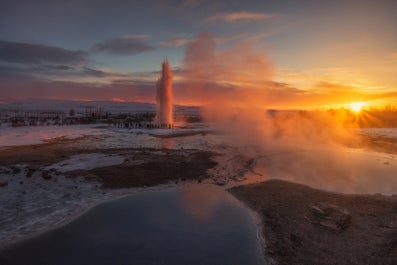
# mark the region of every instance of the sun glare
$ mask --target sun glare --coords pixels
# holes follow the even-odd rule
[[[349,105],[351,109],[355,112],[357,112],[357,113],[361,111],[364,106],[366,106],[366,103],[364,102],[354,102],[356,103],[352,103]]]

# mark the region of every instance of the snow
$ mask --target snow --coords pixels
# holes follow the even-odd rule
[[[27,173],[29,169],[28,165],[0,166],[0,182],[6,182],[8,185],[0,187],[0,228],[0,247],[5,244],[24,237],[33,235],[38,232],[47,230],[67,222],[81,214],[86,210],[100,202],[126,195],[136,193],[142,190],[137,188],[129,189],[108,190],[100,188],[101,183],[92,180],[88,181],[81,177],[69,178],[55,172],[48,171],[41,169],[36,170],[31,177],[27,177]],[[43,172],[48,174],[52,177],[45,180],[42,176]]]
[[[198,134],[204,134],[213,132],[213,130],[208,128],[176,128],[172,129],[116,129],[113,131],[123,133],[143,134],[152,136],[165,137],[188,136]]]
[[[108,130],[98,125],[79,125],[57,126],[31,126],[11,127],[4,124],[0,126],[0,146],[12,146],[29,145],[38,144],[57,138],[74,139],[88,135],[97,135],[102,134]]]
[[[75,155],[67,159],[60,162],[47,167],[44,169],[49,170],[54,169],[58,171],[63,172],[78,170],[88,170],[99,167],[111,166],[120,164],[124,162],[124,157],[119,155],[109,155],[97,153],[91,153],[89,154],[83,154]]]

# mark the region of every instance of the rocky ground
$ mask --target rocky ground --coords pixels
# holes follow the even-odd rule
[[[279,180],[271,180],[266,182],[232,188],[230,192],[245,203],[258,214],[261,220],[264,252],[270,264],[324,264],[352,265],[379,264],[388,265],[397,264],[397,196],[367,195],[348,195],[318,190],[302,185]]]

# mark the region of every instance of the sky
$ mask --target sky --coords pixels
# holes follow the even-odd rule
[[[0,5],[0,102],[37,99],[74,100],[100,100],[154,102],[156,81],[159,77],[162,62],[166,56],[174,72],[174,103],[188,105],[201,105],[211,98],[230,97],[241,100],[237,103],[244,105],[254,100],[265,107],[286,109],[339,108],[355,102],[364,102],[370,106],[396,105],[397,99],[397,1],[389,0],[339,0],[331,1],[309,0],[296,1],[238,0],[149,0],[145,1],[107,0],[1,0]]]

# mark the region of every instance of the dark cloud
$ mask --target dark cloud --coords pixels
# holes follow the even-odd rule
[[[9,78],[0,76],[0,98],[4,101],[20,100],[37,98],[38,99],[51,99],[74,100],[111,100],[114,98],[118,98],[128,101],[155,102],[155,86],[136,83],[137,84],[114,82],[116,83],[104,84],[67,81],[46,81],[32,77],[26,77],[23,79]]]
[[[87,67],[84,67],[82,73],[83,73],[90,76],[100,77],[104,77],[108,74],[106,72],[99,70]]]
[[[74,68],[67,65],[46,65],[46,67],[55,69],[60,70],[70,70]]]
[[[48,63],[52,64],[75,65],[83,64],[88,61],[85,56],[87,56],[85,52],[81,50],[69,50],[59,47],[35,44],[16,42],[4,41],[0,41],[0,61],[11,63],[32,64],[44,64]]]
[[[72,67],[65,65],[53,65],[49,64],[35,65],[13,65],[9,64],[3,65],[0,64],[0,77],[12,77],[16,79],[22,79],[34,77],[38,79],[47,80],[56,80],[60,78],[64,79],[65,78],[77,79],[87,77],[94,77],[102,79],[106,78],[110,80],[120,78],[124,79],[128,79],[129,75],[121,73],[113,72],[108,72],[101,70],[89,67],[84,66]],[[0,83],[0,87],[4,84]]]
[[[144,52],[151,51],[155,49],[155,47],[148,44],[142,40],[148,37],[143,35],[143,36],[139,35],[137,36],[134,35],[130,36],[124,36],[116,38],[106,40],[95,45],[93,50],[97,52],[104,52],[115,55],[131,55]]]

